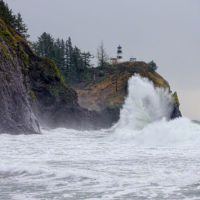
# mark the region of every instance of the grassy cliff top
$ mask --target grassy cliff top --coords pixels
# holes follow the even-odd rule
[[[120,107],[123,103],[127,93],[128,82],[129,78],[135,74],[139,74],[140,76],[145,77],[152,81],[155,87],[168,88],[170,92],[170,87],[167,81],[161,76],[156,72],[152,72],[149,68],[147,63],[143,62],[125,62],[117,64],[110,65],[103,67],[93,68],[93,80],[82,83],[75,86],[76,90],[78,94],[79,100],[80,105],[88,109],[93,110],[97,110],[99,111],[108,107]]]
[[[135,74],[140,74],[140,76],[145,77],[152,81],[156,87],[159,87],[170,88],[170,87],[167,81],[161,76],[156,72],[154,72],[150,71],[147,63],[143,62],[124,62],[122,63],[117,64],[113,65],[109,65],[104,67],[103,68],[99,67],[95,69],[94,70],[95,73],[98,81],[97,80],[97,84],[99,81],[104,81],[105,79],[109,79],[113,77],[119,77],[123,74],[126,73],[130,75],[131,76]]]

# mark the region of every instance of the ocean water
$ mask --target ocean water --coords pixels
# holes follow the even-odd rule
[[[168,120],[171,109],[171,99],[167,91],[160,89],[155,89],[148,80],[135,76],[130,79],[129,84],[129,93],[124,106],[121,111],[119,122],[108,130],[92,131],[79,131],[61,128],[53,130],[42,129],[42,135],[20,135],[16,136],[5,134],[0,135],[0,200],[84,200],[88,199],[93,200],[158,200],[200,200],[200,126],[186,118],[181,118],[171,121]]]

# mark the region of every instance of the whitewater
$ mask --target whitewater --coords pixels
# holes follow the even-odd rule
[[[172,100],[167,89],[155,88],[149,80],[137,76],[133,76],[129,81],[129,93],[124,105],[120,113],[120,120],[111,128],[107,130],[91,131],[80,131],[61,128],[52,130],[42,129],[42,135],[20,135],[16,136],[5,134],[0,134],[0,200],[84,200],[88,199],[93,200],[181,200],[200,200],[200,125],[197,124],[184,117],[173,120],[169,120],[172,109]]]

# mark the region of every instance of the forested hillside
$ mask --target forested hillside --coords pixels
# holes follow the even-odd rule
[[[67,83],[71,83],[71,84],[89,79],[91,79],[91,72],[90,74],[89,69],[91,66],[91,61],[92,55],[88,52],[82,52],[77,46],[73,46],[70,36],[65,42],[63,39],[55,39],[49,34],[45,32],[38,38],[38,41],[32,43],[32,47],[38,56],[43,57],[45,57],[54,60],[59,70],[63,75],[64,76]]]

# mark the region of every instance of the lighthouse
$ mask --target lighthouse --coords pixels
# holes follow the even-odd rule
[[[123,61],[122,51],[122,47],[119,45],[117,48],[117,62],[119,63]]]

